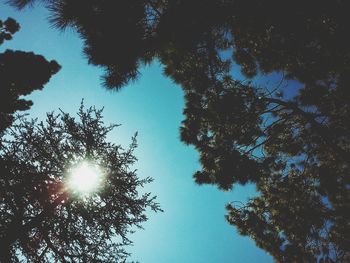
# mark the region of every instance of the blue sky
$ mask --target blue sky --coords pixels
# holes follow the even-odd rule
[[[14,17],[21,25],[21,31],[14,35],[14,39],[0,46],[0,53],[8,48],[17,50],[32,51],[49,59],[56,59],[62,67],[61,71],[53,77],[43,90],[29,95],[35,104],[30,111],[30,117],[43,119],[46,112],[60,109],[75,114],[83,97],[86,106],[95,105],[104,108],[105,123],[116,123],[123,124],[111,133],[109,140],[127,146],[134,132],[139,131],[138,141],[139,145],[136,154],[139,160],[136,167],[140,177],[152,176],[155,181],[145,189],[156,195],[165,213],[148,213],[149,219],[144,225],[145,230],[138,230],[131,237],[135,245],[127,250],[132,253],[132,259],[147,263],[155,262],[164,263],[180,262],[185,263],[214,263],[237,262],[259,263],[272,262],[271,257],[264,251],[256,247],[253,241],[238,234],[235,228],[225,222],[225,204],[232,201],[244,201],[254,193],[254,186],[236,187],[230,192],[223,192],[212,186],[197,186],[192,179],[193,172],[199,169],[198,156],[195,150],[181,143],[179,136],[179,126],[183,118],[182,111],[184,105],[183,94],[180,87],[173,84],[171,80],[161,75],[162,67],[156,63],[142,69],[142,76],[138,81],[127,86],[118,92],[109,91],[100,86],[101,69],[88,65],[82,54],[82,42],[71,29],[63,32],[53,29],[47,22],[47,13],[43,8],[37,7],[19,12],[3,4],[0,4],[0,18]]]

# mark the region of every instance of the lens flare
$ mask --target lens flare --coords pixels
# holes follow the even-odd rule
[[[68,186],[71,191],[76,192],[82,195],[86,195],[93,192],[98,189],[102,182],[102,173],[100,168],[98,165],[94,164],[85,161],[72,168],[68,178]]]

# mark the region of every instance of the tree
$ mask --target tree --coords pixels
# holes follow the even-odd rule
[[[29,95],[32,91],[42,89],[52,76],[59,71],[60,66],[55,60],[47,61],[43,56],[28,52],[7,50],[3,53],[0,53],[0,96],[1,100],[0,109],[0,132],[1,132],[12,124],[14,119],[13,114],[17,111],[21,111],[28,110],[32,105],[32,101],[22,98],[22,96]],[[12,35],[18,31],[20,27],[18,23],[13,18],[9,18],[3,22],[0,19],[0,45],[6,40],[12,39]]]
[[[0,222],[0,262],[19,262],[20,256],[24,256],[28,262],[123,262],[128,255],[124,247],[131,243],[127,236],[136,227],[141,227],[141,223],[147,220],[145,213],[146,209],[161,210],[150,193],[138,194],[139,189],[153,180],[150,178],[140,179],[132,167],[136,160],[133,151],[137,147],[135,134],[129,147],[125,150],[120,146],[106,141],[107,134],[117,125],[105,126],[102,117],[102,111],[92,108],[84,109],[83,104],[78,111],[78,120],[63,111],[59,114],[48,113],[46,122],[31,121],[21,118],[12,125],[1,138],[0,162],[1,166],[0,191]],[[97,168],[102,176],[95,190],[86,195],[78,191],[80,186],[85,181],[78,181],[77,184],[70,185],[71,179],[80,163]],[[89,180],[87,170],[83,170],[83,180]]]
[[[12,35],[18,31],[19,29],[19,24],[12,18],[8,18],[8,19],[4,21],[0,20],[0,44],[4,44],[2,43],[6,40],[10,40],[12,39]]]
[[[350,260],[350,219],[348,213],[350,207],[349,171],[350,143],[349,124],[350,44],[347,35],[349,31],[350,19],[348,15],[349,3],[345,1],[318,1],[236,0],[187,0],[83,1],[60,0],[47,3],[51,12],[51,21],[59,28],[74,27],[85,42],[85,52],[90,63],[104,67],[106,71],[104,84],[109,88],[119,88],[138,76],[138,67],[157,58],[164,66],[164,73],[184,88],[186,104],[184,111],[186,117],[181,128],[181,137],[184,142],[194,145],[199,152],[202,169],[194,174],[196,182],[213,184],[224,190],[231,189],[234,184],[256,183],[259,196],[242,205],[228,204],[228,222],[238,228],[241,234],[251,236],[260,247],[268,251],[278,261],[288,262],[303,261],[307,262],[322,261],[346,262]],[[243,73],[249,78],[259,73],[279,72],[286,78],[300,81],[300,87],[280,85],[262,88],[254,87],[249,81],[244,83],[233,78],[232,69],[233,62],[239,64]],[[23,7],[27,1],[12,0],[15,5]]]

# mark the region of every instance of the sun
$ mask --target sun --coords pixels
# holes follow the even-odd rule
[[[102,173],[100,168],[98,165],[84,161],[79,164],[71,169],[70,173],[69,173],[67,185],[70,190],[77,193],[81,195],[87,195],[97,190],[102,182]]]

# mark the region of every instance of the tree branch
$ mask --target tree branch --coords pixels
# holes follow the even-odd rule
[[[323,125],[316,121],[313,115],[309,113],[306,112],[293,103],[274,98],[268,98],[264,97],[266,98],[261,98],[261,100],[271,103],[277,104],[283,106],[287,109],[291,110],[298,115],[302,117],[308,122],[309,122],[312,128],[316,129],[326,145],[330,148],[334,149],[336,154],[337,153],[338,153],[338,157],[344,158],[348,158],[350,153],[347,151],[339,147],[334,140],[334,137],[330,136],[331,133],[332,132]]]

